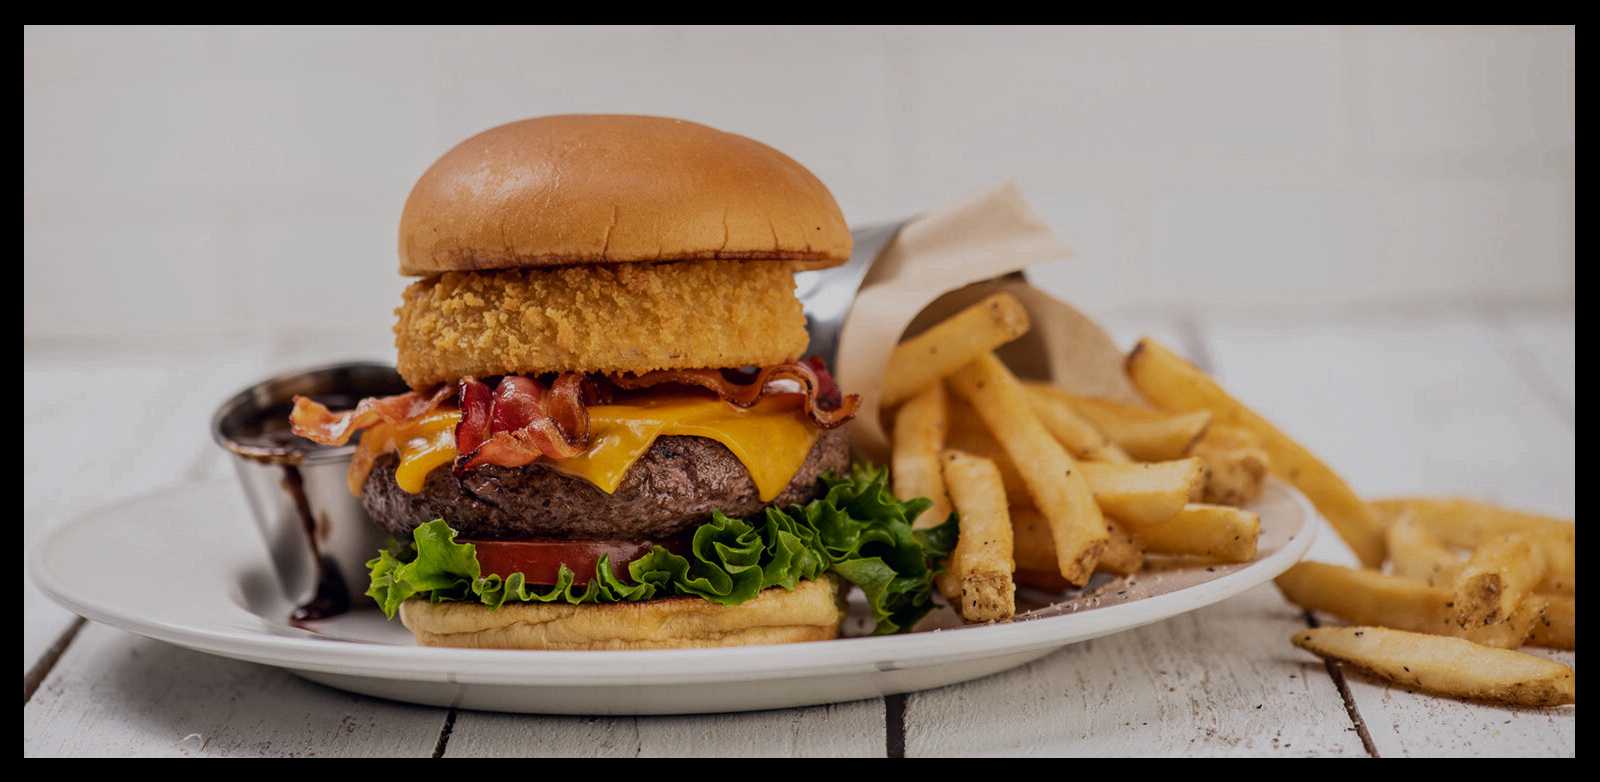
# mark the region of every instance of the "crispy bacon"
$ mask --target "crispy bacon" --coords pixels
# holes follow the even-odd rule
[[[731,379],[718,369],[673,369],[652,371],[639,376],[625,375],[611,378],[612,383],[621,389],[636,390],[668,383],[697,386],[712,391],[731,404],[748,408],[760,401],[765,393],[804,395],[806,415],[821,429],[834,429],[844,425],[856,415],[860,405],[860,396],[854,394],[840,398],[831,376],[819,360],[809,359],[805,362],[792,361],[766,367],[744,382]]]
[[[560,374],[548,389],[537,379],[524,376],[504,376],[494,388],[476,378],[463,378],[453,390],[449,385],[387,397],[363,399],[355,409],[336,414],[309,398],[297,397],[290,418],[295,433],[326,445],[344,445],[355,432],[383,423],[398,424],[424,416],[455,395],[462,415],[454,433],[458,454],[453,469],[457,477],[484,463],[510,467],[527,465],[543,457],[559,460],[575,457],[587,450],[591,433],[587,406],[607,401],[611,387],[634,391],[663,384],[694,385],[711,391],[730,404],[748,408],[758,403],[766,394],[802,396],[806,415],[820,428],[835,429],[855,417],[861,402],[858,395],[841,396],[825,366],[818,359],[768,366],[754,373],[725,372],[713,369],[656,371],[640,376],[611,377],[609,386],[574,373]],[[351,473],[364,475],[377,454],[359,450]]]
[[[352,410],[334,413],[325,406],[307,397],[296,396],[290,418],[293,432],[323,445],[343,446],[354,433],[382,422],[396,423],[424,416],[451,396],[452,390],[447,384],[442,384],[426,391],[414,391],[387,397],[371,397],[364,399]]]
[[[544,455],[557,460],[571,458],[587,450],[589,435],[589,420],[585,402],[584,376],[568,373],[559,376],[548,390],[538,380],[522,376],[505,376],[491,393],[486,383],[470,378],[460,380],[460,402],[463,415],[456,432],[458,455],[453,469],[459,478],[466,471],[483,464],[513,467],[529,464]]]
[[[803,359],[803,363],[812,369],[818,379],[817,396],[819,401],[826,407],[836,407],[842,404],[843,400],[842,394],[826,365],[820,357],[813,356]]]
[[[457,426],[455,435],[458,453],[468,453],[476,451],[489,437],[490,431],[493,390],[486,384],[474,378],[467,377],[461,379],[458,384],[459,392],[458,405],[463,416]]]

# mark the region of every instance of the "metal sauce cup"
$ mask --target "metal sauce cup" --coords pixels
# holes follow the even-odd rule
[[[348,487],[348,468],[356,445],[323,446],[291,433],[288,417],[295,395],[311,397],[335,410],[351,409],[361,398],[405,393],[410,389],[391,366],[373,363],[353,363],[327,366],[275,377],[243,390],[221,405],[211,420],[214,440],[235,455],[236,469],[249,504],[267,545],[285,596],[297,606],[292,622],[324,618],[373,602],[364,593],[369,579],[365,563],[387,544],[387,536],[370,519]]]

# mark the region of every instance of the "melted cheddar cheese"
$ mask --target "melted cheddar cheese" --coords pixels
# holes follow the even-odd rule
[[[352,494],[359,495],[368,473],[377,456],[392,452],[399,453],[400,463],[396,473],[396,482],[404,491],[414,494],[421,491],[427,474],[437,467],[453,461],[457,455],[455,429],[461,418],[460,410],[441,408],[415,419],[397,423],[382,422],[363,432],[351,465],[349,484]]]
[[[648,450],[657,437],[676,435],[705,437],[723,444],[743,463],[751,475],[763,502],[773,500],[797,473],[820,433],[795,401],[769,394],[750,408],[739,408],[717,398],[693,396],[652,398],[627,404],[589,406],[590,449],[573,458],[543,462],[559,471],[588,481],[609,494],[614,492],[629,468]],[[369,465],[381,453],[396,452],[400,461],[395,480],[405,492],[419,493],[429,472],[457,457],[454,432],[462,414],[455,410],[439,410],[403,424],[378,424],[363,434],[351,470],[351,489],[358,494],[367,474],[364,469],[357,476],[358,465]]]

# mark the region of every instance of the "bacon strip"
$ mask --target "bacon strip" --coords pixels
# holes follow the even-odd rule
[[[459,478],[466,471],[483,464],[513,467],[525,465],[545,456],[558,460],[575,457],[588,448],[589,418],[584,402],[584,377],[569,372],[559,376],[548,390],[538,381],[524,376],[505,376],[491,394],[487,385],[475,379],[465,377],[460,383],[460,402],[463,416],[456,432],[458,455],[454,470]]]
[[[458,382],[459,394],[458,405],[462,415],[455,434],[458,453],[469,453],[475,451],[488,439],[490,431],[493,390],[486,384],[474,378],[466,377]]]
[[[455,432],[458,455],[453,469],[457,477],[484,463],[510,467],[526,465],[542,457],[559,460],[575,457],[589,448],[590,426],[587,405],[600,402],[599,390],[581,374],[568,373],[558,376],[548,389],[538,380],[523,376],[504,376],[494,389],[474,378],[463,378],[454,390],[448,385],[387,397],[363,399],[355,409],[336,414],[309,398],[297,397],[290,418],[295,433],[326,445],[344,445],[356,431],[384,423],[398,424],[424,416],[456,394],[462,415]],[[666,370],[609,379],[618,388],[633,390],[671,383],[696,386],[710,390],[728,403],[747,408],[757,404],[766,394],[803,396],[805,413],[819,428],[834,429],[854,418],[861,404],[859,395],[841,396],[825,366],[815,358],[802,362],[786,362],[734,380],[716,369]],[[377,454],[363,453],[356,455],[369,461]]]
[[[805,396],[805,412],[816,425],[824,429],[834,429],[844,425],[856,415],[860,406],[860,396],[854,394],[840,398],[830,375],[820,361],[813,359],[804,362],[792,361],[766,367],[760,370],[751,381],[742,383],[731,380],[718,369],[673,369],[652,371],[638,376],[618,376],[611,379],[618,388],[633,390],[669,383],[698,386],[716,393],[725,401],[740,407],[752,407],[766,394],[792,394]]]
[[[382,422],[397,423],[425,415],[451,396],[453,390],[447,385],[442,384],[427,391],[414,391],[387,397],[371,397],[364,399],[352,410],[334,413],[325,406],[307,397],[296,396],[290,418],[294,433],[324,445],[337,446],[346,444],[354,433]]]

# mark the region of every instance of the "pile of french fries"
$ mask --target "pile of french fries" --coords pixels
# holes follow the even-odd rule
[[[1199,369],[1148,338],[1131,353],[1126,369],[1140,392],[1164,410],[1210,412],[1216,422],[1241,428],[1261,438],[1270,470],[1302,490],[1356,555],[1364,567],[1350,568],[1316,562],[1301,562],[1276,580],[1286,599],[1305,608],[1332,614],[1355,626],[1321,627],[1294,634],[1291,642],[1327,659],[1335,659],[1374,676],[1436,695],[1524,706],[1547,706],[1574,703],[1575,677],[1570,667],[1512,650],[1525,645],[1575,650],[1575,526],[1573,521],[1539,516],[1466,499],[1412,498],[1367,502],[1311,453],[1233,397]]]
[[[1256,556],[1260,517],[1242,508],[1260,493],[1270,459],[1266,441],[1247,428],[1218,422],[1206,411],[1167,412],[1151,407],[1077,396],[1047,385],[1019,380],[992,352],[1029,330],[1028,313],[1014,297],[999,292],[897,345],[885,374],[881,404],[893,413],[891,466],[895,491],[902,499],[929,497],[936,503],[915,522],[919,529],[944,522],[953,510],[959,517],[960,539],[938,587],[967,622],[1001,621],[1015,614],[1017,584],[1053,591],[1085,586],[1096,571],[1124,575],[1142,571],[1150,554],[1224,563],[1249,562]]]
[[[1575,523],[1466,499],[1416,497],[1372,502],[1371,511],[1385,525],[1387,556],[1384,568],[1350,568],[1318,562],[1301,562],[1276,580],[1286,599],[1305,608],[1330,614],[1356,626],[1320,628],[1294,636],[1293,643],[1326,658],[1341,660],[1372,675],[1434,694],[1518,706],[1553,706],[1575,702],[1575,674],[1568,666],[1513,651],[1525,645],[1575,651]]]
[[[883,383],[883,409],[894,409],[891,468],[897,495],[935,499],[916,526],[929,527],[958,512],[961,537],[939,589],[968,622],[1003,620],[1014,614],[1016,583],[1052,590],[1085,586],[1096,571],[1127,575],[1145,568],[1147,555],[1172,555],[1221,562],[1249,562],[1256,554],[1260,518],[1241,507],[1257,497],[1269,472],[1301,490],[1360,560],[1360,569],[1313,562],[1299,563],[1276,580],[1287,600],[1353,624],[1296,632],[1293,644],[1373,676],[1433,694],[1519,706],[1550,706],[1574,703],[1575,675],[1569,666],[1513,650],[1524,645],[1575,650],[1575,527],[1573,523],[1463,499],[1412,498],[1367,502],[1315,456],[1174,352],[1147,337],[1127,356],[1126,373],[1147,407],[1085,397],[1016,378],[991,351],[1028,331],[1028,314],[1017,300],[1002,292],[968,308],[896,347]]]

